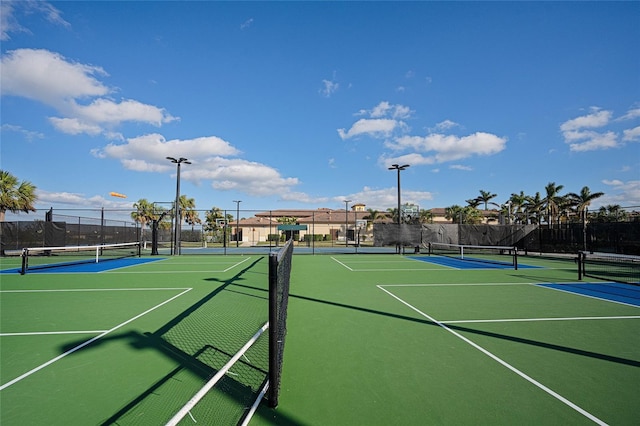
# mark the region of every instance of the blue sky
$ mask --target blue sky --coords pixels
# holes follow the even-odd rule
[[[38,187],[38,208],[130,207],[136,200],[169,201],[175,198],[176,167],[164,157],[186,157],[193,163],[181,168],[181,193],[195,199],[198,209],[220,208],[234,210],[239,199],[241,209],[344,208],[345,198],[382,211],[397,205],[396,172],[387,169],[393,163],[411,164],[402,174],[402,200],[428,208],[461,205],[484,190],[498,194],[494,201],[504,203],[512,193],[543,194],[549,181],[564,186],[563,192],[579,192],[583,185],[606,194],[593,205],[640,206],[640,2],[11,2],[1,2],[1,167]],[[109,196],[112,191],[127,195],[126,200]]]

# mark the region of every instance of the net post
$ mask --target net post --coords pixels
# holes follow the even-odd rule
[[[21,265],[21,269],[20,274],[23,275],[25,274],[28,268],[28,250],[27,248],[23,248],[22,253]]]
[[[577,259],[578,267],[578,280],[581,281],[583,276],[584,260],[584,253],[580,251],[579,250]]]
[[[272,409],[278,405],[278,398],[276,386],[277,380],[277,319],[277,253],[270,253],[269,256],[269,340],[269,388],[268,403]]]
[[[514,269],[517,270],[518,270],[518,250],[517,246],[514,246],[513,250],[513,255]]]

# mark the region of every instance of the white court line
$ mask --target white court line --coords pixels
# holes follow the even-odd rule
[[[0,386],[0,391],[1,391],[46,367],[54,363],[72,353],[77,351],[90,344],[96,341],[110,333],[130,323],[143,316],[168,303],[181,296],[191,290],[191,288],[189,288],[178,294],[134,317],[112,328],[89,340],[67,351],[39,366]]]
[[[24,336],[55,335],[78,334],[93,334],[102,333],[108,330],[89,330],[85,331],[64,331],[42,332],[27,332],[5,333],[0,333],[0,337],[7,336]]]
[[[228,268],[222,271],[222,272],[226,272],[238,266],[239,266],[248,261],[253,258],[251,257],[247,257],[247,258],[240,262],[235,264]]]
[[[448,327],[443,323],[423,312],[386,289],[382,285],[377,285],[377,287],[392,297],[422,316],[433,322],[447,331],[483,353],[505,367],[545,392],[589,419],[599,425],[606,426],[606,423],[569,400],[511,365],[497,356],[455,331]]]
[[[345,264],[334,257],[331,257],[332,261],[333,260],[347,269],[351,271],[353,271],[353,269],[349,267]]]
[[[526,322],[549,321],[570,321],[593,320],[605,320],[628,319],[640,319],[640,316],[633,316],[614,316],[592,317],[579,317],[535,318],[524,318],[502,319],[467,320],[450,320],[452,321],[444,320],[440,321],[441,323],[446,324],[475,323],[489,323],[512,322]]]
[[[143,291],[174,290],[191,290],[191,288],[166,288],[160,287],[162,288],[111,288],[79,289],[43,289],[21,290],[0,290],[0,293],[31,293],[54,292],[92,292],[115,291]]]
[[[384,287],[445,287],[468,286],[507,286],[524,285],[528,286],[537,285],[534,283],[509,282],[507,283],[447,283],[411,284],[384,284]]]
[[[603,284],[603,282],[587,282],[583,283],[571,282],[565,283],[539,283],[538,287],[550,290],[554,290],[575,296],[584,297],[607,302],[638,308],[640,306],[633,304],[624,302],[597,296],[585,294],[579,292],[567,290],[562,289],[548,286],[543,284],[570,284]]]

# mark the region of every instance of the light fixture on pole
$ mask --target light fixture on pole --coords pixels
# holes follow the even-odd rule
[[[397,164],[393,164],[392,166],[387,169],[392,170],[397,170],[397,215],[398,233],[398,237],[400,236],[401,212],[401,193],[400,176],[400,172],[411,166],[407,164],[401,166]],[[401,253],[400,245],[398,242],[396,249],[398,253]]]
[[[348,203],[352,201],[350,200],[344,200],[345,204],[345,247],[348,246]]]
[[[176,189],[175,212],[175,217],[174,240],[174,255],[180,255],[180,221],[181,223],[180,206],[179,202],[180,200],[180,168],[181,164],[192,164],[187,158],[181,157],[178,159],[171,157],[165,157],[173,163],[177,164],[177,182]]]
[[[239,247],[239,204],[243,201],[239,200],[233,200],[233,202],[237,204],[236,215],[236,247]]]

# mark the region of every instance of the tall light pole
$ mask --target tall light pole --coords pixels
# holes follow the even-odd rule
[[[177,182],[176,189],[175,212],[174,247],[174,255],[180,255],[180,223],[181,219],[180,214],[180,168],[181,164],[190,164],[192,163],[182,156],[178,159],[171,157],[165,157],[173,163],[177,164]]]
[[[400,236],[401,212],[401,196],[400,173],[401,171],[406,169],[411,166],[407,164],[401,166],[397,164],[393,164],[392,166],[387,169],[392,170],[397,170],[397,212],[398,236]],[[401,254],[400,242],[398,243],[396,249],[399,254]]]
[[[345,247],[349,246],[348,245],[348,203],[352,201],[350,200],[344,200],[345,204]]]
[[[239,204],[243,201],[239,200],[233,200],[233,202],[237,204],[236,215],[236,247],[239,247]]]

